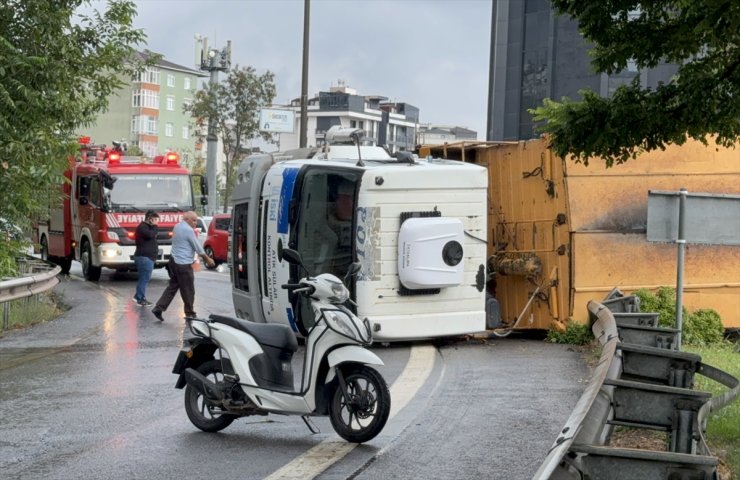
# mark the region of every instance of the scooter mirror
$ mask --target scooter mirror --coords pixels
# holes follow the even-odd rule
[[[282,259],[287,261],[288,263],[296,265],[302,265],[302,260],[300,254],[296,251],[292,249],[288,248],[283,248],[281,251],[282,255]]]

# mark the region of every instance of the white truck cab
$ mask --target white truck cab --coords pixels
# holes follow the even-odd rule
[[[431,159],[419,160],[406,153],[392,157],[381,147],[345,144],[359,140],[355,129],[333,127],[326,135],[327,146],[250,156],[241,163],[233,196],[232,267],[233,299],[237,316],[255,321],[287,324],[299,333],[294,319],[314,315],[298,296],[289,295],[280,285],[295,282],[306,273],[280,260],[282,247],[297,249],[311,275],[329,272],[343,279],[351,262],[359,262],[362,268],[349,286],[358,316],[371,322],[375,340],[394,341],[466,334],[485,330],[485,282],[487,198],[487,171],[483,167],[454,161]]]

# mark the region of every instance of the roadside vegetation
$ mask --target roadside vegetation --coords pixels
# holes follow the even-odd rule
[[[131,76],[146,66],[135,57],[136,48],[145,43],[145,33],[133,26],[137,5],[131,0],[108,0],[105,13],[94,10],[91,0],[70,0],[62,2],[50,2],[42,0],[4,0],[0,5],[0,187],[4,198],[0,205],[0,220],[12,226],[12,230],[30,228],[32,220],[47,214],[49,202],[58,201],[58,187],[64,180],[63,173],[68,157],[78,149],[78,132],[93,122],[98,114],[107,108],[108,100]],[[8,230],[0,233],[0,276],[12,276],[16,274],[12,260],[18,254],[18,245],[8,241]]]
[[[9,313],[8,317],[7,328],[5,326],[5,307],[3,303],[0,311],[0,338],[3,332],[14,329],[23,328],[36,324],[45,322],[56,318],[60,315],[67,309],[60,297],[52,292],[47,292],[29,297],[10,301],[8,304]]]
[[[707,427],[707,440],[713,454],[723,458],[727,466],[731,471],[731,476],[729,480],[740,480],[740,399],[736,398],[733,403],[710,415]],[[738,349],[739,343],[725,341],[709,345],[699,346],[686,344],[682,350],[700,355],[704,363],[720,369],[735,377],[740,379],[740,353]],[[719,384],[700,375],[695,375],[695,389],[710,392],[715,396],[723,393],[728,389],[723,385]]]

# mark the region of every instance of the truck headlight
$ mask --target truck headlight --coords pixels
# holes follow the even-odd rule
[[[117,249],[116,249],[105,248],[101,249],[101,255],[106,258],[112,258],[121,255],[121,251]]]

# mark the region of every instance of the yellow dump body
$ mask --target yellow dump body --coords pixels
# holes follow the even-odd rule
[[[489,168],[489,213],[488,250],[493,259],[535,253],[542,262],[541,273],[535,278],[522,275],[495,275],[495,291],[504,324],[521,329],[548,329],[553,321],[564,322],[571,318],[582,323],[587,320],[586,302],[592,299],[601,300],[616,286],[626,293],[642,288],[655,289],[660,286],[676,286],[676,245],[648,242],[646,236],[648,190],[677,191],[684,187],[691,193],[740,194],[740,144],[734,149],[719,148],[710,140],[708,146],[692,141],[682,146],[670,146],[665,151],[647,152],[635,159],[607,169],[601,159],[591,159],[588,167],[553,155],[543,139],[527,141],[506,143],[477,142],[420,148],[420,156],[432,155],[472,162]],[[712,308],[719,312],[726,328],[740,328],[740,246],[689,245],[686,250],[684,278],[684,303],[687,309]],[[536,291],[536,296],[527,308],[527,302]]]

